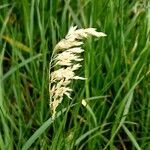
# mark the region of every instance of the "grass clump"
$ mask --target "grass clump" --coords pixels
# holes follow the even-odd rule
[[[125,0],[78,0],[74,1],[66,0],[62,1],[54,0],[46,0],[42,1],[38,0],[24,0],[20,1],[8,0],[1,0],[0,7],[0,109],[0,149],[21,149],[25,150],[30,149],[50,149],[54,150],[59,149],[87,149],[91,150],[100,149],[108,149],[112,150],[117,149],[139,149],[149,150],[150,128],[150,96],[149,92],[150,86],[150,66],[149,68],[150,44],[149,34],[150,32],[150,5],[149,0],[142,1],[140,0],[133,1]],[[62,69],[63,75],[67,68],[70,69],[72,74],[66,77],[69,82],[65,82],[66,88],[63,94],[63,100],[57,107],[54,120],[50,115],[48,86],[49,80],[53,80],[50,87],[50,91],[54,86],[58,87],[58,83],[64,84],[64,80],[56,80],[56,75],[58,70]],[[88,38],[83,46],[80,37],[76,42],[70,41],[66,44],[63,43],[69,38],[73,39],[75,37],[64,37],[72,24],[77,25],[79,29],[72,27],[73,32],[83,31],[92,27],[100,31],[107,33],[107,37],[101,38],[100,42],[97,38]],[[80,82],[74,80],[72,83],[72,78],[78,78],[83,77],[87,79]],[[49,67],[50,56],[52,60],[49,73]],[[54,99],[51,99],[50,105],[53,105]],[[69,59],[62,60],[69,54]],[[71,44],[74,45],[70,47],[65,47]],[[86,49],[83,54],[82,49]],[[48,73],[52,78],[49,79]],[[72,100],[68,101],[69,96]],[[73,69],[78,63],[80,64]],[[83,37],[87,37],[84,33]],[[52,112],[54,115],[55,109]],[[60,40],[59,44],[56,43]]]

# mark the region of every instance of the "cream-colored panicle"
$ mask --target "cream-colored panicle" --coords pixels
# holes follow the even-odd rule
[[[77,26],[75,26],[70,28],[67,35],[55,46],[52,61],[50,66],[51,68],[53,63],[54,72],[53,70],[52,72],[50,67],[50,73],[49,75],[50,79],[49,83],[50,101],[50,106],[52,113],[52,118],[54,119],[56,115],[56,110],[60,103],[62,103],[64,96],[65,96],[70,99],[71,99],[71,93],[73,90],[69,87],[70,83],[74,80],[84,80],[87,78],[81,77],[76,75],[75,71],[79,69],[82,65],[80,63],[83,59],[80,54],[85,51],[80,47],[83,43],[84,42],[82,40],[89,37],[90,36],[101,37],[106,36],[106,34],[101,32],[97,32],[95,28],[77,29]],[[85,101],[82,101],[82,104],[85,105]]]

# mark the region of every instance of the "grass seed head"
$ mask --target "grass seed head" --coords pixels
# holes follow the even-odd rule
[[[71,94],[72,90],[69,86],[72,80],[85,80],[85,78],[81,77],[75,75],[75,71],[79,69],[81,66],[81,64],[79,62],[83,60],[83,58],[81,58],[80,53],[84,52],[84,50],[80,47],[83,43],[83,41],[82,40],[89,37],[89,36],[102,37],[107,35],[101,32],[97,32],[95,28],[77,29],[77,26],[76,26],[69,28],[68,34],[64,37],[66,38],[63,39],[55,46],[54,50],[54,54],[55,54],[52,59],[54,62],[57,69],[54,68],[54,71],[50,73],[49,77],[50,77],[49,87],[50,97],[50,106],[52,113],[52,118],[54,119],[56,114],[56,110],[59,105],[62,101],[65,94],[70,100],[71,98]],[[51,71],[51,67],[50,65],[50,69]]]

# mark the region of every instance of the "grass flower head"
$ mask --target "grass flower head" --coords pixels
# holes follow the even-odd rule
[[[58,106],[62,101],[64,96],[66,95],[70,100],[71,98],[71,92],[73,91],[69,86],[72,80],[84,80],[85,78],[77,76],[74,72],[79,69],[81,66],[80,62],[84,59],[80,57],[80,54],[85,51],[80,47],[83,43],[83,39],[90,37],[88,36],[93,36],[100,37],[105,36],[107,35],[101,32],[97,32],[95,28],[77,29],[77,26],[75,26],[70,28],[67,35],[55,46],[54,51],[54,55],[52,59],[54,63],[54,71],[51,72],[52,63],[50,61],[50,72],[49,76],[50,80],[49,84],[50,102],[50,106],[52,113],[52,118],[54,119],[56,115],[56,110]]]

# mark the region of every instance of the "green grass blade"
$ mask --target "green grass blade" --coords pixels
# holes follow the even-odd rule
[[[140,147],[132,133],[131,133],[125,125],[122,125],[122,126],[129,138],[130,139],[137,150],[141,150],[141,147]]]
[[[37,54],[37,55],[29,58],[23,62],[16,66],[15,66],[12,68],[5,74],[4,75],[2,78],[2,81],[9,77],[11,75],[20,68],[24,66],[28,63],[29,63],[38,58],[42,56],[42,54]]]
[[[36,130],[36,132],[29,138],[27,142],[23,145],[22,150],[26,150],[31,147],[32,143],[33,144],[37,138],[39,138],[42,133],[44,133],[47,128],[52,124],[54,120],[51,119],[53,118],[49,118],[48,120],[44,122],[40,128]],[[56,118],[54,119],[56,119],[67,110],[65,109],[61,110],[63,111],[58,112]]]

